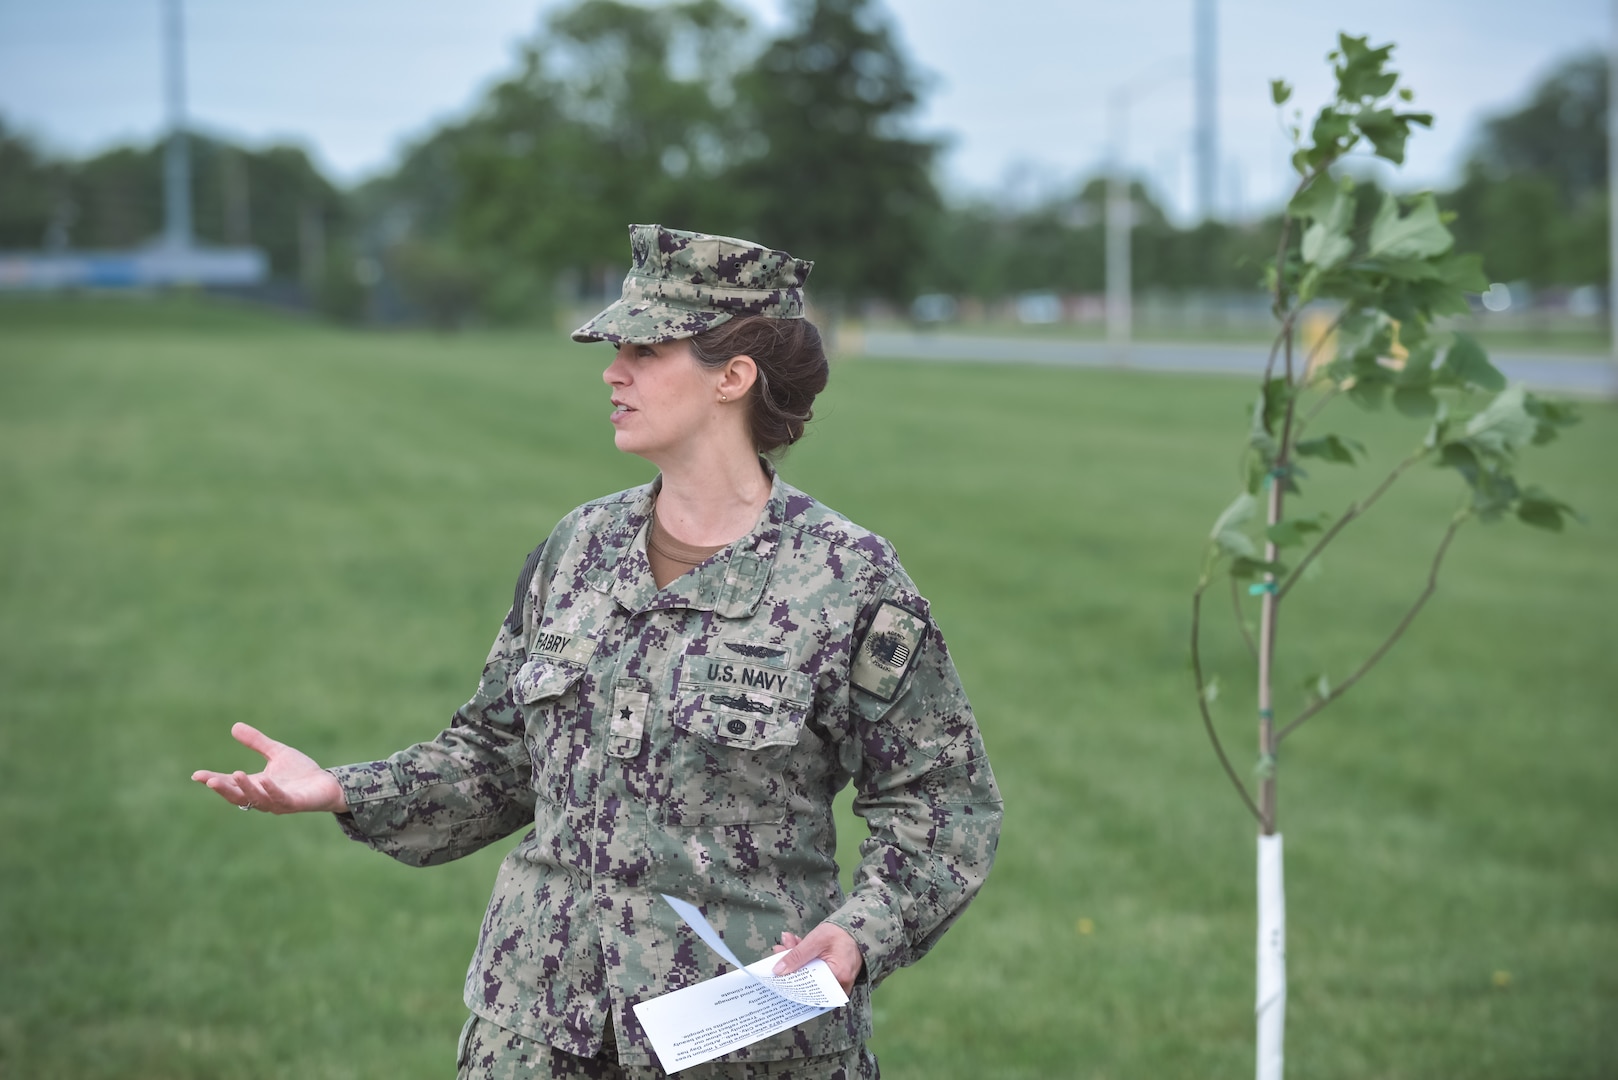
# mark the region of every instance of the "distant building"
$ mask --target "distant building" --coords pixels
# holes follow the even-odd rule
[[[268,261],[264,252],[256,248],[175,247],[161,243],[129,251],[0,252],[0,292],[51,291],[67,289],[134,289],[179,286],[248,286],[262,284],[268,277]]]

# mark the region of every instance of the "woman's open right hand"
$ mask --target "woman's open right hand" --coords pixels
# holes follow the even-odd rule
[[[301,751],[272,739],[248,724],[236,723],[231,730],[231,735],[244,745],[262,754],[267,761],[262,771],[251,774],[238,770],[231,774],[199,769],[191,775],[193,780],[204,784],[233,805],[279,814],[315,811],[345,813],[348,809],[342,789],[334,777]]]

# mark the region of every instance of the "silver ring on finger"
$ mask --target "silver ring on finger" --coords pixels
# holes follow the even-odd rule
[[[252,802],[248,802],[239,806],[238,808],[243,811],[250,811],[254,809],[254,805]]]

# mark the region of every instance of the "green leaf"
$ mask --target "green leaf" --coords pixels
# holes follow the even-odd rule
[[[1445,315],[1468,315],[1471,310],[1464,291],[1440,279],[1407,282],[1398,282],[1384,292],[1384,306],[1402,320],[1431,319]]]
[[[1258,505],[1256,497],[1251,493],[1243,492],[1219,515],[1210,533],[1210,539],[1225,553],[1238,558],[1257,559],[1260,554],[1256,544],[1241,528],[1256,516]]]
[[[1317,266],[1310,266],[1304,274],[1297,288],[1297,302],[1299,306],[1306,305],[1319,294],[1323,270]]]
[[[1397,200],[1390,195],[1384,197],[1370,231],[1368,254],[1371,258],[1391,260],[1424,259],[1443,254],[1453,246],[1453,236],[1440,220],[1437,205],[1431,194],[1418,196],[1408,216],[1399,214]]]
[[[1273,441],[1264,435],[1268,445],[1263,446],[1250,444],[1250,452],[1246,454],[1243,468],[1244,490],[1255,497],[1260,491],[1265,477],[1274,458]]]
[[[1413,101],[1414,97],[1414,93],[1409,87],[1399,89],[1398,95],[1399,99],[1407,103]]]
[[[1355,450],[1363,457],[1367,452],[1363,444],[1354,439],[1334,434],[1329,434],[1297,442],[1292,451],[1299,456],[1320,458],[1327,461],[1352,465],[1356,464]]]
[[[1465,481],[1472,493],[1471,505],[1485,522],[1497,520],[1517,502],[1520,493],[1515,481],[1504,467],[1505,460],[1494,451],[1469,438],[1445,443],[1440,450],[1438,465],[1456,469]]]
[[[1475,451],[1464,441],[1458,440],[1444,444],[1441,448],[1438,461],[1439,466],[1454,468],[1466,475],[1481,470],[1482,464]]]
[[[1521,493],[1516,511],[1518,518],[1528,525],[1553,531],[1562,531],[1565,517],[1579,518],[1577,512],[1568,504],[1550,495],[1538,487],[1531,486]]]
[[[1505,376],[1489,361],[1483,348],[1471,336],[1457,333],[1453,342],[1445,354],[1439,373],[1443,382],[1458,385],[1474,386],[1484,390],[1499,392],[1507,386]]]
[[[1396,164],[1403,164],[1405,153],[1405,145],[1409,135],[1408,123],[1396,116],[1392,109],[1363,111],[1355,120],[1363,135],[1371,142],[1376,155]]]
[[[1392,328],[1387,317],[1378,311],[1361,306],[1353,309],[1338,326],[1338,354],[1334,361],[1340,361],[1336,366],[1344,376],[1353,369],[1353,359],[1364,354],[1374,363],[1376,357],[1387,354],[1392,342]]]
[[[1256,557],[1238,557],[1233,560],[1229,571],[1232,577],[1238,580],[1250,580],[1268,574],[1280,579],[1285,576],[1286,568],[1281,562],[1268,562]]]
[[[1363,265],[1366,269],[1382,274],[1400,281],[1431,281],[1442,280],[1440,270],[1428,259],[1378,259],[1366,261]]]
[[[1553,402],[1528,393],[1524,400],[1524,405],[1529,414],[1534,417],[1538,426],[1533,441],[1533,445],[1543,445],[1551,441],[1557,436],[1559,428],[1573,425],[1579,421],[1579,416],[1575,406],[1568,403]]]
[[[1287,212],[1296,218],[1312,221],[1322,221],[1332,218],[1343,199],[1349,199],[1349,214],[1352,215],[1352,193],[1355,185],[1349,177],[1335,179],[1323,173],[1299,192],[1288,204]]]
[[[1464,429],[1465,436],[1473,446],[1495,455],[1505,457],[1531,442],[1537,434],[1538,422],[1526,409],[1524,387],[1517,383],[1496,396],[1487,407],[1469,420]]]
[[[1259,401],[1255,407],[1262,418],[1262,425],[1265,432],[1272,435],[1284,420],[1290,396],[1290,391],[1285,377],[1275,377],[1268,380],[1261,389]]]
[[[1372,381],[1357,376],[1354,385],[1348,389],[1349,398],[1361,407],[1371,411],[1379,410],[1384,403],[1388,384],[1380,380]]]
[[[1436,415],[1439,403],[1429,388],[1421,386],[1397,386],[1392,393],[1393,406],[1400,414],[1416,418],[1426,418]]]
[[[1292,89],[1286,81],[1281,79],[1275,79],[1270,82],[1273,103],[1277,106],[1283,105],[1291,97]]]
[[[1423,445],[1430,450],[1437,448],[1447,441],[1451,423],[1448,406],[1441,402],[1434,417],[1433,422],[1423,440]]]
[[[1483,272],[1481,255],[1473,253],[1456,253],[1452,251],[1432,263],[1441,281],[1468,293],[1482,293],[1488,291],[1489,283]]]
[[[1433,116],[1426,113],[1396,113],[1389,109],[1363,112],[1356,120],[1361,131],[1372,144],[1376,155],[1396,164],[1403,164],[1405,156],[1405,147],[1409,137],[1411,124],[1431,127]]]
[[[1415,324],[1404,324],[1401,328],[1400,338],[1407,350],[1402,366],[1393,374],[1396,385],[1409,388],[1429,388],[1433,383],[1433,369],[1437,356],[1438,342]]]
[[[1340,143],[1351,135],[1353,130],[1351,117],[1328,105],[1321,108],[1311,129],[1311,138],[1316,151],[1328,151],[1340,148]]]
[[[1563,530],[1563,520],[1561,504],[1545,501],[1525,499],[1519,501],[1516,512],[1519,519],[1526,524],[1536,527],[1559,532]]]
[[[1335,267],[1348,257],[1353,251],[1353,241],[1342,233],[1333,233],[1325,223],[1317,222],[1305,230],[1300,249],[1303,260],[1323,270]]]
[[[1300,207],[1314,222],[1304,233],[1299,251],[1305,263],[1326,270],[1338,265],[1353,252],[1353,241],[1347,236],[1353,224],[1355,202],[1352,193],[1352,182],[1329,185],[1318,181],[1307,190],[1313,195]]]
[[[1326,674],[1322,672],[1313,674],[1303,680],[1302,687],[1312,700],[1322,700],[1330,696],[1331,690],[1331,685]]]
[[[1472,479],[1473,507],[1483,521],[1488,522],[1499,520],[1518,500],[1520,492],[1513,477],[1496,466],[1486,466]]]
[[[1381,97],[1392,91],[1397,81],[1397,73],[1384,70],[1393,48],[1391,44],[1372,49],[1367,45],[1368,37],[1354,38],[1340,33],[1339,40],[1340,63],[1335,68],[1339,98],[1352,102]]]
[[[1237,558],[1248,559],[1257,559],[1261,554],[1255,542],[1246,534],[1236,530],[1227,530],[1216,534],[1215,541],[1222,552]]]
[[[1298,546],[1304,542],[1308,534],[1322,532],[1322,526],[1318,520],[1309,518],[1302,518],[1282,521],[1266,528],[1266,534],[1270,541],[1278,547]]]

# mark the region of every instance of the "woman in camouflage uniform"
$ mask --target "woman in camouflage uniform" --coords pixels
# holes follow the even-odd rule
[[[780,480],[765,457],[800,438],[828,372],[819,334],[804,317],[802,288],[812,264],[743,240],[634,225],[632,266],[620,298],[573,335],[617,346],[607,371],[616,446],[658,465],[654,482],[583,505],[565,517],[530,556],[474,697],[436,738],[379,761],[324,770],[305,755],[239,723],[232,734],[267,758],[264,771],[194,774],[234,805],[271,812],[332,811],[349,836],[411,865],[444,863],[529,828],[502,865],[464,989],[471,1016],[460,1039],[462,1077],[649,1077],[663,1075],[631,1008],[637,1002],[720,975],[725,966],[658,897],[663,892],[693,900],[736,951],[782,953],[781,974],[822,958],[850,994],[851,1003],[681,1075],[688,1077],[873,1078],[870,992],[886,975],[922,956],[969,903],[990,870],[1002,807],[975,721],[942,637],[889,544]],[[838,883],[832,801],[852,781],[855,809],[869,825],[851,894]]]

